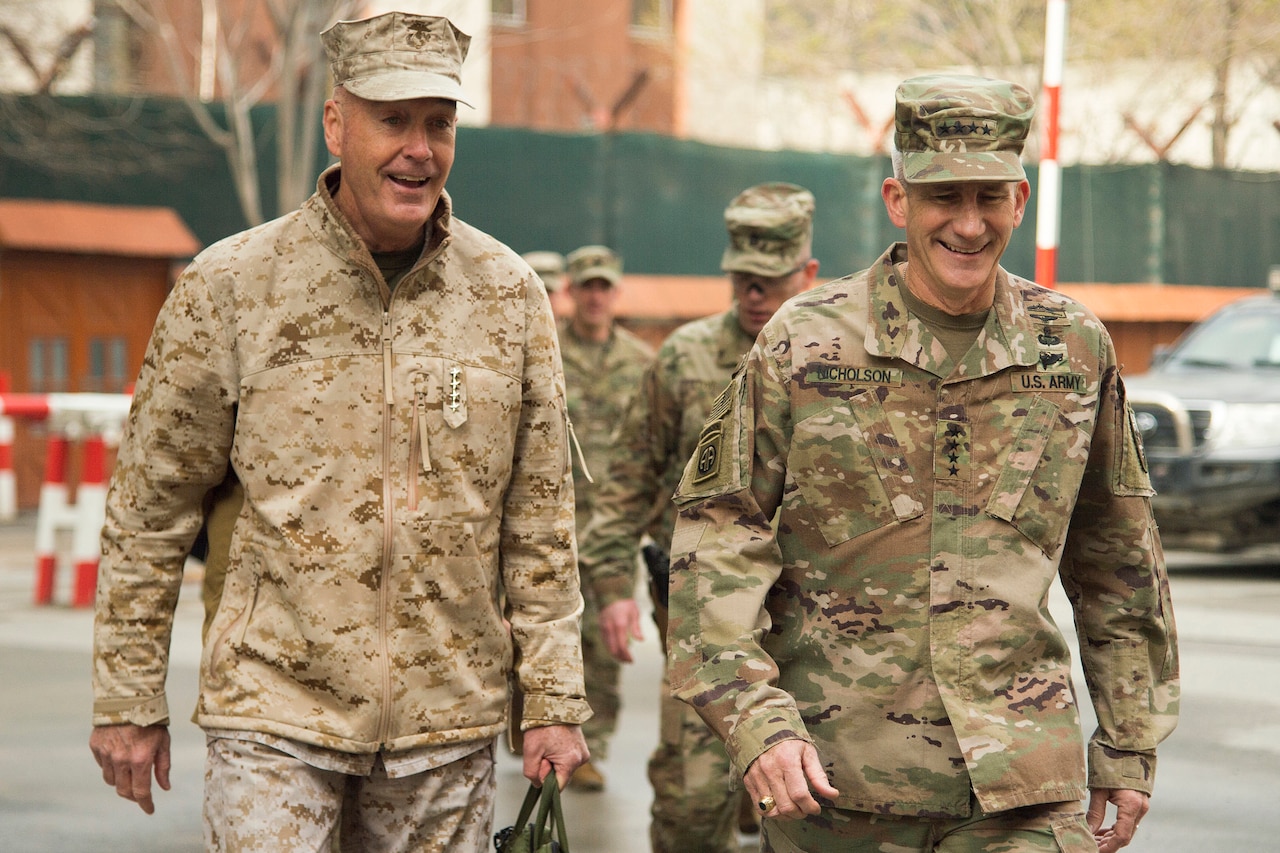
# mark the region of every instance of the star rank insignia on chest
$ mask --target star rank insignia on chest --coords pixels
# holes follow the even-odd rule
[[[457,367],[452,367],[449,372],[450,378],[449,389],[449,407],[451,411],[457,412],[461,405],[461,382],[460,378],[461,370]]]
[[[971,430],[969,424],[961,421],[944,419],[936,423],[934,459],[934,476],[936,480],[968,481],[971,477]]]

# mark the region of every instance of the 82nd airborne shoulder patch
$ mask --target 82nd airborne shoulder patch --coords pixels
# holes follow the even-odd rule
[[[705,425],[701,434],[694,455],[694,469],[690,484],[697,485],[716,478],[718,474],[722,453],[723,426],[721,421],[714,421]]]

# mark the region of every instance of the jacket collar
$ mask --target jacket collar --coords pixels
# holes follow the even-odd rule
[[[307,223],[320,241],[331,246],[340,256],[347,258],[360,258],[371,268],[376,269],[371,253],[337,205],[334,196],[340,181],[341,165],[337,163],[323,171],[318,179],[316,192],[302,207],[309,214]],[[430,233],[422,254],[415,267],[431,259],[442,250],[450,238],[452,221],[452,203],[447,191],[443,191],[429,221]]]
[[[1039,360],[1035,326],[1024,301],[1026,288],[1036,286],[1011,276],[1001,267],[997,269],[993,307],[976,342],[960,365],[954,365],[942,344],[922,321],[907,310],[900,289],[906,286],[894,266],[908,260],[906,243],[894,243],[867,272],[868,292],[868,319],[864,345],[869,355],[904,360],[943,379],[954,373],[968,377],[988,375],[1012,366],[1030,367]]]
[[[718,366],[734,370],[754,343],[754,339],[748,337],[739,324],[738,308],[736,304],[723,314],[716,336]]]

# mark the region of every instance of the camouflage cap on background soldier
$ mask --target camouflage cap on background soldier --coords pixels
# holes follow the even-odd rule
[[[815,206],[814,197],[810,191],[791,183],[771,182],[750,187],[738,194],[728,205],[724,215],[730,243],[722,256],[721,269],[727,273],[739,272],[771,277],[792,274],[810,258],[812,238],[812,219]]]
[[[533,251],[521,255],[542,281],[546,289],[550,293],[557,292],[563,285],[565,270],[565,258],[557,252],[551,251]]]
[[[1026,179],[1020,157],[1034,112],[1034,99],[1026,89],[1015,83],[965,75],[943,74],[915,77],[902,82],[895,93],[895,149],[901,153],[904,180],[914,183],[965,181],[1016,181]]]
[[[612,250],[607,247],[599,245],[588,245],[575,250],[566,257],[569,278],[572,285],[579,285],[592,279],[602,279],[615,286],[621,281],[623,267],[621,258]]]
[[[338,22],[320,35],[329,61],[334,84],[365,100],[392,101],[431,97],[448,99],[472,106],[465,98],[460,82],[461,65],[467,54],[471,39],[446,18],[395,12],[391,12],[362,20]]]

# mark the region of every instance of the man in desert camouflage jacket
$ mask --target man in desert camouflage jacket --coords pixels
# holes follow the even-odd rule
[[[733,288],[733,308],[681,326],[666,338],[618,429],[612,462],[600,486],[591,523],[582,537],[580,555],[584,582],[599,599],[601,628],[608,648],[621,661],[632,662],[629,640],[642,638],[634,589],[637,551],[645,533],[652,538],[644,559],[651,570],[659,631],[665,631],[667,550],[676,515],[670,499],[711,405],[767,320],[785,300],[812,285],[820,265],[812,255],[813,194],[789,183],[771,182],[747,188],[730,201],[724,212],[728,241],[721,264]],[[671,697],[664,684],[660,705],[660,741],[649,762],[648,774],[654,790],[650,839],[654,853],[737,853],[736,818],[740,794],[734,785],[725,748],[693,711]]]
[[[205,841],[209,850],[323,851],[340,834],[342,850],[486,850],[495,796],[494,742],[506,726],[508,675],[513,666],[524,694],[524,773],[533,780],[555,771],[562,786],[587,753],[579,725],[590,713],[583,696],[578,618],[582,607],[576,567],[565,397],[554,323],[544,287],[515,252],[456,218],[444,186],[453,161],[461,63],[470,40],[446,19],[396,13],[334,25],[323,36],[336,87],[323,115],[326,143],[341,163],[320,176],[316,193],[299,210],[211,246],[184,272],[155,325],[110,490],[95,621],[93,751],[108,785],[152,813],[151,776],[168,788],[167,654],[185,555],[200,525],[205,497],[233,469],[245,494],[231,533],[225,583],[204,644],[196,721],[206,730]]]
[[[1133,838],[1154,783],[1157,744],[1174,729],[1178,711],[1178,661],[1165,566],[1149,503],[1150,483],[1108,333],[1084,305],[1007,273],[998,263],[1030,195],[1019,157],[1033,111],[1031,96],[1014,84],[960,75],[907,80],[897,89],[895,176],[882,184],[887,213],[907,236],[867,270],[796,296],[776,314],[712,412],[677,492],[680,513],[673,539],[669,646],[672,687],[716,730],[766,818],[764,851],[1114,851]],[[1059,577],[1075,611],[1082,660],[1099,725],[1085,750],[1073,688],[1068,643],[1051,618],[1047,601]],[[1114,824],[1104,827],[1109,802],[1115,805]]]
[[[558,326],[570,421],[583,455],[574,465],[575,519],[579,539],[589,522],[601,478],[607,475],[610,459],[619,450],[611,438],[654,355],[649,345],[615,321],[622,285],[622,259],[608,247],[589,244],[570,253],[566,259],[570,313]],[[593,713],[582,729],[592,757],[574,772],[572,783],[579,790],[602,790],[606,781],[596,762],[608,758],[609,739],[615,731],[620,707],[620,664],[607,649],[599,628],[599,605],[590,588],[585,586],[582,625],[585,694]]]

